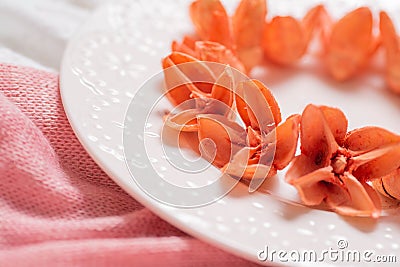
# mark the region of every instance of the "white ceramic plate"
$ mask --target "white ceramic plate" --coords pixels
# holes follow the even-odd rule
[[[61,93],[67,115],[75,132],[86,149],[99,165],[123,188],[136,199],[167,221],[186,232],[220,248],[253,261],[266,264],[257,259],[258,253],[268,247],[269,251],[292,251],[313,250],[319,255],[325,250],[345,251],[349,250],[372,251],[371,261],[378,255],[400,255],[400,216],[385,216],[376,221],[363,218],[346,218],[330,212],[315,210],[281,201],[276,197],[257,192],[249,194],[245,185],[239,184],[228,195],[209,205],[188,209],[172,207],[156,201],[142,190],[132,177],[125,163],[123,141],[124,128],[135,126],[124,124],[125,116],[131,101],[139,87],[149,78],[161,70],[160,60],[170,52],[170,42],[174,39],[181,39],[183,35],[193,31],[187,9],[190,0],[170,1],[147,0],[105,5],[97,10],[70,43],[65,53],[61,73]],[[283,69],[272,66],[256,70],[252,76],[262,80],[271,88],[279,102],[284,117],[294,113],[300,113],[308,103],[331,105],[342,108],[348,116],[351,129],[367,125],[378,125],[400,133],[400,125],[396,119],[400,111],[400,99],[386,92],[379,60],[363,74],[353,80],[343,84],[336,83],[328,77],[314,55],[305,57],[299,66]],[[373,1],[329,1],[326,6],[336,17],[355,7],[365,4],[373,5],[374,13],[383,7],[393,15],[400,11],[400,6],[392,1],[380,1],[379,6]],[[298,16],[319,1],[296,1],[295,6],[290,0],[269,2],[269,14],[293,15]],[[294,191],[282,181],[282,173],[272,180],[275,194],[288,200]],[[148,124],[146,129],[152,148],[156,149],[161,143],[158,133],[162,121],[153,120],[152,124]],[[149,97],[143,96],[144,106],[150,97],[161,93],[155,85],[149,92]],[[288,265],[309,265],[304,262],[281,262],[275,254],[274,263]],[[158,165],[161,156],[152,159],[152,166],[137,166],[145,170]],[[145,120],[146,114],[128,114],[132,120]],[[323,264],[329,265],[343,264],[340,260],[335,261],[328,258]],[[228,9],[231,13],[235,5],[229,0]],[[131,157],[127,161],[132,163]]]

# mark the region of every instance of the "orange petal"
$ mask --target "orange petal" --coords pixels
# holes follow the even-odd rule
[[[396,93],[400,93],[400,47],[397,35],[393,24],[391,18],[384,12],[380,12],[380,30],[382,41],[386,51],[386,80],[390,88]]]
[[[296,158],[291,168],[287,173],[286,177],[286,181],[295,186],[298,191],[300,197],[305,205],[320,205],[324,199],[327,203],[332,209],[349,202],[350,196],[341,180],[333,174],[331,166],[314,170],[315,171],[308,172],[315,167],[303,154]],[[304,173],[306,175],[300,176],[296,175]]]
[[[291,64],[298,60],[305,53],[307,46],[307,41],[302,27],[298,21],[292,17],[287,16],[285,17],[277,16],[272,19],[272,21],[266,24],[264,30],[262,43],[265,55],[270,60],[276,63],[284,65]]]
[[[267,11],[266,0],[242,0],[237,8],[233,17],[232,16],[233,33],[236,46],[237,44],[236,50],[239,58],[243,63],[248,71],[252,68],[260,63],[263,55],[261,47],[262,37],[265,20],[265,18]]]
[[[347,131],[348,121],[346,117],[343,112],[339,109],[326,106],[320,106],[321,111],[322,111],[326,121],[336,141],[339,145],[342,145]]]
[[[341,178],[350,196],[350,198],[347,202],[337,206],[328,201],[327,200],[327,204],[336,212],[343,215],[348,216],[367,216],[375,218],[379,217],[381,208],[380,200],[375,190],[372,189],[368,184],[359,182],[354,176],[348,174],[341,177]]]
[[[389,54],[388,56],[391,54],[395,53],[399,48],[398,39],[395,28],[391,19],[386,12],[382,11],[381,13],[380,11],[380,33],[381,35],[382,43]]]
[[[195,58],[183,53],[177,52],[172,52],[168,57],[179,70],[191,83],[195,84],[198,90],[194,90],[194,92],[202,93],[202,92],[206,93],[210,93],[212,86],[215,82],[216,78],[211,68],[206,63],[202,62]],[[166,75],[165,72],[165,67],[164,70],[164,75]],[[178,81],[181,82],[186,82],[184,81]]]
[[[227,116],[230,112],[234,113],[229,106],[219,100],[211,98],[197,98],[178,107],[182,110],[176,114],[170,114],[166,116],[165,121],[166,125],[174,129],[181,131],[190,132],[198,131],[197,118],[198,115],[210,115],[214,114]]]
[[[247,140],[248,146],[255,147],[256,147],[261,144],[262,140],[261,140],[262,138],[260,133],[249,126],[248,128],[247,126]]]
[[[247,110],[252,128],[258,130],[262,133],[267,133],[276,127],[274,123],[273,115],[262,93],[257,86],[253,83],[249,83],[243,82],[243,96],[246,103]]]
[[[320,41],[322,45],[322,47],[328,47],[329,43],[329,38],[331,34],[331,31],[333,27],[333,21],[331,17],[325,8],[321,8],[320,11],[320,17],[321,21],[320,28]]]
[[[179,52],[187,54],[193,57],[196,57],[194,49],[195,49],[195,40],[192,38],[188,36],[185,36],[183,39],[182,43],[178,43],[177,41],[173,41],[171,47],[172,51],[175,52]]]
[[[223,64],[227,64],[236,69],[240,72],[246,73],[246,69],[238,58],[234,55],[232,51],[220,43],[208,41],[197,41],[195,44],[195,52],[196,56],[199,60],[215,62]]]
[[[347,190],[347,189],[343,183],[339,178],[335,176],[333,181],[335,182],[331,183],[325,183],[326,187],[327,187],[328,193],[325,199],[325,202],[327,205],[331,210],[335,210],[336,207],[341,206],[346,203],[349,203],[351,198]]]
[[[371,53],[371,48],[374,42],[372,31],[373,21],[372,14],[369,8],[365,7],[361,7],[349,13],[342,18],[334,25],[328,42],[327,53],[327,62],[328,68],[334,78],[340,81],[348,79],[359,71],[366,63]]]
[[[231,107],[233,103],[234,95],[234,89],[235,87],[233,74],[231,69],[228,65],[218,78],[212,88],[211,94],[211,98],[216,99],[214,100],[220,101],[228,107]]]
[[[180,131],[190,132],[194,132],[198,130],[197,119],[197,115],[199,114],[199,110],[195,109],[188,109],[190,110],[185,110],[176,114],[171,114],[167,116],[165,122],[167,126],[177,130]]]
[[[274,175],[275,173],[271,167],[266,165],[260,164],[249,164],[249,160],[256,152],[258,148],[250,147],[244,147],[234,155],[232,161],[226,164],[222,169],[222,171],[232,176],[237,177],[243,178],[247,180],[256,179],[261,179],[270,176]]]
[[[236,107],[239,114],[241,118],[247,127],[250,127],[251,124],[248,112],[246,103],[244,100],[243,92],[244,88],[244,84],[240,83],[237,85],[235,97]]]
[[[176,41],[172,41],[172,51],[176,52],[180,52],[191,56],[199,60],[204,61],[208,61],[215,62],[223,64],[227,64],[241,72],[244,73],[247,71],[239,59],[234,55],[232,51],[221,44],[216,42],[206,41],[197,41],[191,37],[185,36],[181,44]]]
[[[324,199],[328,196],[330,190],[328,184],[332,184],[334,187],[337,179],[332,172],[332,167],[325,167],[327,168],[322,168],[310,173],[296,179],[292,179],[288,182],[294,186],[295,186],[303,203],[307,205],[317,205],[321,204]]]
[[[207,65],[188,55],[178,52],[174,52],[162,60],[162,64],[164,71],[165,87],[167,91],[167,96],[173,104],[177,105],[191,98],[191,93],[195,92],[199,94],[207,93],[211,92],[211,89],[216,79],[213,73]]]
[[[242,178],[246,180],[261,179],[267,178],[276,175],[276,171],[273,167],[261,164],[253,164],[251,165],[247,165],[242,176]]]
[[[379,147],[385,145],[393,143],[400,142],[400,136],[393,133],[382,128],[378,127],[364,127],[359,129],[354,130],[348,133],[345,138],[344,147],[350,150],[355,151],[360,151],[360,153],[364,153],[370,151]]]
[[[325,118],[323,111],[318,107],[314,105],[310,104],[304,109],[301,120],[301,149],[302,153],[311,159],[317,166],[324,167],[328,166],[330,164],[330,160],[332,156],[338,149],[338,145],[335,140],[334,136]]]
[[[275,125],[277,125],[282,121],[280,109],[278,104],[275,98],[272,93],[261,81],[257,80],[252,80],[253,84],[254,82],[260,90],[267,102],[272,113],[274,120]]]
[[[303,26],[306,43],[309,43],[312,37],[312,35],[316,28],[321,27],[322,23],[323,16],[325,15],[326,11],[323,5],[317,5],[317,6],[309,10],[305,16],[302,21],[302,26]]]
[[[277,169],[280,170],[286,167],[290,163],[294,156],[296,151],[299,133],[299,124],[301,119],[300,115],[296,114],[291,116],[283,123],[276,128],[276,139],[277,137],[274,164]]]
[[[163,64],[163,68],[165,69],[172,66],[173,65],[177,65],[192,62],[196,62],[197,60],[197,59],[189,55],[183,53],[177,52],[173,52],[165,58],[164,58],[162,62]],[[165,60],[169,60],[172,62],[167,61]]]
[[[232,18],[233,29],[235,41],[238,49],[242,48],[258,46],[261,42],[262,31],[265,18],[267,11],[266,0],[242,0],[239,4]]]
[[[285,178],[286,182],[290,183],[291,184],[298,178],[310,173],[313,172],[319,168],[311,159],[306,156],[302,154],[293,159],[289,168],[287,172],[286,173]]]
[[[192,91],[198,90],[191,82],[176,66],[169,56],[163,59],[162,63],[164,70],[165,89],[167,92],[167,96],[171,102],[175,105],[180,104],[189,99]]]
[[[400,141],[399,143],[390,144],[352,158],[352,165],[354,168],[353,175],[362,180],[367,180],[379,178],[383,176],[387,175],[396,170],[400,167]]]
[[[261,82],[257,80],[250,80],[239,83],[237,87],[236,102],[237,109],[240,116],[246,125],[247,126],[254,126],[253,128],[259,129],[259,123],[255,117],[254,112],[256,111],[260,116],[259,120],[263,122],[267,125],[273,123],[277,126],[281,121],[281,116],[280,109],[274,97],[269,89]],[[265,109],[267,103],[269,110]],[[252,99],[253,103],[248,102]],[[248,100],[245,100],[247,96]],[[272,117],[271,119],[270,114]]]
[[[223,166],[229,162],[234,154],[236,154],[239,149],[245,145],[245,138],[246,134],[243,128],[234,122],[227,120],[224,116],[218,115],[202,115],[198,117],[198,128],[199,126],[198,134],[200,142],[200,148],[203,153],[203,157],[219,167]],[[202,139],[209,139],[213,142],[208,141]]]
[[[379,179],[372,180],[372,184],[375,189],[383,195],[388,197],[394,199],[400,200],[400,169],[398,169],[393,172]]]
[[[220,43],[229,48],[232,48],[233,41],[229,18],[227,14],[225,9],[219,0],[195,0],[190,6],[190,16],[195,27],[197,33],[202,40],[208,41],[212,41]]]

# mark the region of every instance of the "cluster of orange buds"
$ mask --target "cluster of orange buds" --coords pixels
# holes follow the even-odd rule
[[[242,0],[231,17],[219,0],[196,0],[190,6],[190,16],[195,27],[195,33],[192,37],[186,36],[181,44],[175,41],[172,46],[173,51],[183,52],[203,60],[208,56],[200,55],[195,41],[206,41],[214,43],[215,49],[225,51],[225,55],[219,55],[215,58],[207,58],[213,61],[220,62],[221,58],[229,57],[232,65],[242,71],[248,73],[264,59],[283,66],[294,64],[306,54],[311,40],[315,37],[320,43],[322,57],[328,71],[337,81],[344,81],[351,78],[362,71],[373,55],[381,47],[386,53],[386,79],[388,87],[396,93],[400,93],[400,44],[392,21],[385,11],[381,11],[380,20],[379,34],[374,35],[374,23],[372,11],[367,7],[360,7],[346,14],[338,20],[333,20],[323,5],[319,5],[309,10],[302,19],[297,19],[291,16],[276,16],[266,21],[267,9],[267,0]]]

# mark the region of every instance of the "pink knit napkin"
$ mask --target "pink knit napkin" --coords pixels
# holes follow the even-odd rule
[[[217,249],[187,235],[159,218],[128,195],[111,180],[92,160],[77,140],[67,120],[61,103],[58,85],[58,77],[53,74],[28,68],[0,64],[0,266],[181,266],[249,266],[253,264]]]

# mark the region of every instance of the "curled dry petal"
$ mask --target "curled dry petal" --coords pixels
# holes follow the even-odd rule
[[[230,107],[232,106],[234,98],[234,93],[235,83],[233,75],[231,68],[228,65],[217,79],[212,88],[211,94],[210,97],[224,104],[225,106]]]
[[[359,181],[353,176],[348,173],[341,177],[341,178],[348,193],[350,197],[347,201],[339,205],[328,200],[327,199],[327,204],[336,212],[343,215],[350,216],[366,216],[375,218],[379,217],[381,208],[380,203],[379,197],[374,189],[367,184]]]
[[[301,149],[302,153],[311,159],[317,166],[324,167],[328,166],[330,162],[332,155],[336,152],[338,148],[338,144],[336,143],[335,138],[327,121],[322,110],[317,106],[310,104],[305,109],[303,112],[301,122]]]
[[[274,162],[274,166],[279,170],[281,170],[287,166],[292,160],[294,156],[296,151],[299,133],[299,125],[301,116],[297,114],[291,116],[283,123],[276,128],[276,137],[277,139],[276,144],[276,148]]]
[[[197,59],[204,61],[208,61],[220,63],[229,65],[237,70],[242,73],[246,73],[246,69],[240,60],[236,57],[232,51],[220,43],[208,41],[196,41],[195,44],[195,54]]]
[[[211,92],[211,89],[216,79],[214,74],[208,66],[202,62],[188,55],[178,52],[174,52],[162,60],[162,64],[164,71],[164,75],[165,85],[167,93],[166,94],[170,101],[175,105],[181,104],[185,101],[190,99],[193,92],[197,92],[199,94]]]
[[[250,80],[239,83],[237,87],[237,93],[235,96],[237,109],[239,114],[246,126],[252,126],[253,128],[260,129],[260,122],[264,122],[266,126],[273,123],[277,126],[281,121],[281,116],[280,109],[275,98],[274,97],[271,92],[264,84],[257,80]],[[254,112],[257,112],[257,119]]]
[[[180,77],[181,79],[188,78],[182,82],[196,82],[200,81],[209,83],[213,84],[215,81],[215,76],[212,70],[208,66],[208,65],[189,55],[183,53],[177,52],[173,52],[169,55],[163,59],[162,63],[164,71],[170,73],[166,70],[171,67],[176,67],[177,71],[179,69],[181,76],[183,73],[184,77]],[[172,84],[175,85],[179,85],[183,80],[177,80],[178,84]]]
[[[400,200],[400,169],[397,169],[391,173],[379,179],[372,180],[372,184],[375,189],[383,195],[390,198]]]
[[[264,29],[262,44],[266,57],[276,63],[284,65],[291,64],[295,62],[303,56],[307,49],[313,33],[320,23],[321,12],[323,12],[323,7],[319,5],[308,12],[301,22],[290,16],[278,16],[273,18],[271,22],[267,22]]]
[[[168,127],[175,129],[179,131],[190,132],[194,132],[198,130],[197,120],[197,116],[199,113],[199,111],[195,109],[187,109],[189,110],[184,110],[181,112],[177,114],[170,114],[165,118],[165,122]]]
[[[330,72],[334,78],[340,81],[346,80],[358,72],[367,62],[371,54],[375,51],[377,44],[372,32],[373,22],[372,14],[369,8],[365,7],[361,7],[349,13],[334,24],[329,37],[325,43],[328,45],[326,49],[327,55],[327,65]]]
[[[233,101],[233,86],[234,88],[233,74],[228,66],[221,74],[213,86],[210,94],[204,93],[192,92],[193,100],[185,102],[178,106],[180,108],[185,107],[182,111],[176,114],[169,114],[165,119],[166,125],[176,130],[188,132],[193,132],[198,130],[197,119],[197,115],[204,114],[218,114],[227,116],[228,118],[232,117],[233,111],[231,108]]]
[[[234,154],[246,144],[244,142],[246,133],[242,127],[236,123],[228,120],[225,116],[217,115],[198,115],[198,135],[200,143],[200,148],[203,153],[203,157],[205,158],[215,165],[221,167],[228,163],[231,159]],[[205,139],[211,140],[209,141],[203,139]]]
[[[323,6],[320,10],[320,33],[319,40],[323,48],[324,47],[328,47],[329,37],[331,33],[333,24],[334,24],[333,20],[327,11]]]
[[[222,169],[222,171],[230,175],[235,177],[239,177],[243,178],[247,180],[256,179],[260,179],[274,175],[276,172],[273,167],[262,164],[249,164],[249,159],[253,157],[257,151],[257,148],[253,147],[244,147],[233,156],[232,161],[226,164]]]
[[[258,130],[262,133],[269,133],[272,129],[276,127],[274,123],[274,118],[272,113],[268,106],[268,104],[262,93],[257,86],[253,85],[253,82],[251,86],[244,85],[247,83],[242,83],[243,87],[243,98],[246,103],[247,107],[247,112],[250,120],[250,124],[252,128]]]
[[[385,47],[389,53],[390,54],[394,53],[399,50],[399,46],[398,39],[395,28],[391,19],[387,13],[383,11],[381,12],[380,13],[380,30],[382,42]]]
[[[323,21],[323,17],[326,13],[326,11],[323,5],[318,5],[313,8],[309,10],[305,16],[302,21],[302,26],[304,30],[304,32],[306,43],[310,42],[313,36],[314,31],[318,28],[322,27]]]
[[[336,141],[339,145],[343,145],[343,142],[347,132],[348,122],[347,118],[341,110],[336,108],[325,106],[319,106],[320,110],[321,110],[328,125]]]
[[[224,103],[218,100],[210,98],[198,98],[193,100],[196,102],[195,108],[184,109],[176,114],[170,113],[165,118],[165,122],[167,126],[174,129],[179,131],[190,132],[194,132],[198,130],[198,125],[197,116],[202,114],[206,115],[209,114],[209,115],[213,114],[227,116],[225,117],[230,118],[232,112],[233,113],[232,109]]]
[[[314,171],[318,169],[319,167],[308,157],[303,154],[300,154],[292,160],[290,167],[286,173],[285,178],[286,182],[290,184],[292,184],[296,179]]]
[[[175,105],[180,104],[189,99],[190,99],[190,95],[192,91],[198,90],[191,82],[179,69],[173,61],[175,57],[172,57],[172,54],[162,60],[162,64],[164,71],[164,75],[165,85],[167,92],[167,96],[171,102]],[[194,62],[195,60],[183,54],[174,54],[174,56],[181,56],[179,62],[184,62],[183,58],[187,58],[187,62]]]
[[[233,42],[232,31],[231,31],[229,18],[227,13],[221,2],[218,0],[195,0],[190,6],[190,16],[195,27],[198,35],[202,40],[218,42],[229,48],[233,48]]]
[[[353,175],[362,180],[367,180],[376,179],[387,175],[396,170],[400,167],[400,142],[396,143],[390,144],[352,158],[353,162],[352,166],[354,167]]]
[[[273,62],[284,65],[292,63],[299,59],[306,51],[306,42],[303,30],[299,22],[295,18],[288,16],[283,17],[281,16],[277,16],[272,19],[272,21],[266,24],[263,36],[263,47],[266,57]]]
[[[340,181],[336,178],[332,172],[332,168],[330,167],[321,168],[314,171],[303,176],[288,180],[289,183],[296,187],[298,191],[300,197],[304,204],[309,205],[317,205],[321,204],[324,199],[326,199],[333,187],[340,185]]]
[[[242,63],[230,49],[219,43],[210,41],[195,41],[189,37],[185,36],[181,44],[176,41],[173,41],[172,46],[172,51],[184,53],[189,55],[199,60],[204,61],[208,61],[220,63],[229,65],[234,68],[238,70],[239,72],[246,73],[246,69]]]
[[[397,34],[394,26],[392,21],[386,12],[380,12],[380,30],[382,42],[384,47],[386,51],[386,80],[388,85],[390,89],[397,93],[400,93],[400,47]]]
[[[187,54],[193,57],[196,57],[195,50],[194,52],[195,46],[195,44],[196,40],[188,36],[184,36],[184,37],[181,43],[178,42],[174,40],[171,45],[171,50],[174,52],[179,52]]]
[[[393,133],[385,129],[378,127],[365,127],[351,131],[347,134],[345,138],[344,147],[352,151],[360,152],[358,154],[364,153],[385,145],[400,142],[400,136]]]
[[[247,126],[247,145],[251,147],[256,147],[262,142],[262,138],[260,133],[249,126],[248,128]]]
[[[246,180],[261,179],[274,176],[276,174],[276,170],[273,167],[261,164],[249,164],[251,165],[246,165],[244,169],[243,174],[241,177]]]
[[[251,70],[255,66],[259,64],[262,58],[263,54],[261,46],[263,30],[264,28],[265,18],[267,11],[266,0],[242,0],[236,10],[232,18],[233,33],[237,54],[239,58],[243,63],[247,71]]]
[[[307,205],[319,205],[325,200],[329,208],[340,214],[348,216],[365,216],[378,217],[380,213],[380,201],[376,192],[366,183],[362,183],[350,174],[346,173],[340,179],[332,173],[333,170],[331,166],[318,169],[299,178],[291,180],[290,183],[295,186],[303,203]]]

